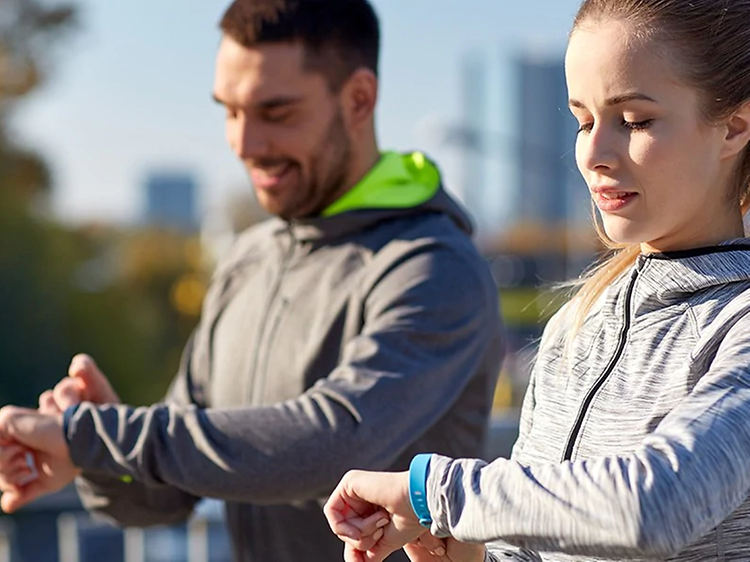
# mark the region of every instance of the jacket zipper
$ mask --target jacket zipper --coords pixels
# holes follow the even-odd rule
[[[634,288],[639,272],[636,267],[633,272],[626,294],[624,310],[624,320],[617,347],[613,356],[602,373],[587,393],[581,405],[578,415],[569,435],[563,457],[561,461],[567,461],[571,460],[574,447],[582,427],[585,416],[596,394],[600,389],[614,369],[624,350],[628,333],[630,326],[630,310]]]
[[[263,390],[261,386],[263,382],[257,375],[262,343],[266,334],[266,329],[272,309],[278,296],[284,278],[296,245],[296,240],[291,223],[288,228],[288,232],[290,237],[290,243],[282,258],[278,275],[274,284],[264,312],[263,320],[258,333],[253,360],[252,370],[249,376],[249,380],[252,390],[252,395],[248,397],[252,403],[260,397]]]

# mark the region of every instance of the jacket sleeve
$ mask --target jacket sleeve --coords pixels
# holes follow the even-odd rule
[[[427,484],[429,508],[433,516],[433,533],[439,536],[450,535],[468,542],[488,542],[498,538],[537,551],[558,551],[582,556],[636,558],[669,558],[718,525],[747,499],[750,489],[750,320],[746,314],[728,330],[709,368],[689,395],[659,423],[634,451],[619,455],[560,463],[522,465],[512,460],[499,459],[490,464],[476,460],[456,460],[434,455]]]
[[[174,524],[186,521],[190,516],[199,498],[175,487],[166,485],[152,486],[127,478],[123,479],[106,473],[84,470],[81,476],[76,479],[76,488],[84,508],[93,514],[122,526],[133,526],[142,527]],[[191,388],[188,363],[192,350],[192,336],[185,349],[178,374],[172,383],[165,399],[167,403],[187,405],[196,401]]]
[[[468,259],[455,249],[437,244],[420,248],[392,263],[363,298],[364,321],[360,334],[346,344],[338,367],[295,400],[262,407],[227,409],[204,409],[197,405],[159,404],[149,407],[81,404],[69,422],[67,437],[73,462],[84,469],[117,477],[128,476],[148,486],[170,486],[196,496],[255,503],[279,503],[320,497],[330,491],[347,470],[354,468],[386,469],[408,445],[446,413],[489,356],[501,357],[499,337],[501,330],[496,289],[486,266],[477,258]]]

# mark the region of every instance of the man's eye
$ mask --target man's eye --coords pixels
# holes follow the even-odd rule
[[[264,117],[267,122],[275,123],[279,123],[288,120],[291,115],[291,112],[287,110],[288,111],[270,111],[265,113]]]

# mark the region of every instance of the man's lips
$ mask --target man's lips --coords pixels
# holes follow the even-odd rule
[[[262,190],[272,190],[279,186],[292,169],[292,165],[289,161],[271,166],[255,167],[251,168],[250,174],[254,186]]]

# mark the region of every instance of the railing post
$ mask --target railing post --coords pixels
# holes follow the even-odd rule
[[[72,513],[63,513],[57,518],[58,544],[59,562],[79,562],[80,554],[78,532],[78,523],[76,515]]]
[[[124,562],[145,562],[145,534],[142,528],[129,527],[124,530]]]
[[[195,517],[189,521],[187,528],[187,546],[188,554],[187,558],[188,562],[209,562],[208,521],[202,517]]]
[[[12,529],[11,524],[4,522],[0,523],[0,562],[12,562]]]

